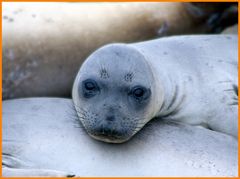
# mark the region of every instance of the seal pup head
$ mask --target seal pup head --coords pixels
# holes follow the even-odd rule
[[[89,135],[98,140],[113,143],[119,143],[127,141],[151,119],[154,117],[155,113],[154,103],[156,102],[154,98],[155,88],[154,78],[152,71],[145,58],[137,49],[125,44],[112,44],[103,47],[94,52],[83,64],[79,71],[74,83],[73,90],[73,100],[78,116]]]

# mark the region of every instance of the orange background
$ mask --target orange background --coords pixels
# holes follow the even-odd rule
[[[28,0],[2,0],[0,4],[0,19],[1,23],[0,28],[1,37],[0,44],[0,55],[1,59],[0,72],[0,77],[1,81],[0,86],[0,95],[2,99],[2,2],[238,2],[238,0],[230,0],[232,1],[226,0],[217,0],[219,1],[213,0],[201,0],[203,1],[195,0],[182,0],[184,1],[178,0],[171,0],[165,1],[153,0],[149,1],[143,0],[131,0],[133,1],[123,0],[120,1],[116,0],[110,0],[112,1],[106,0],[103,1],[99,0],[87,0],[83,1],[73,0],[53,0],[49,1],[45,0],[38,1]],[[100,177],[103,178],[116,178],[120,179],[122,178],[126,179],[145,178],[172,178],[185,178],[192,179],[201,178],[199,177]],[[12,178],[10,179],[18,178],[41,179],[44,177],[2,177],[2,170],[0,170],[0,174],[1,178]],[[1,126],[0,131],[0,136],[2,140],[2,100],[0,103],[0,112],[1,116],[0,125]],[[240,167],[239,169],[240,161],[240,151],[238,148],[238,177],[240,177],[239,172],[240,174]],[[201,177],[206,179],[213,178],[228,178],[226,177]],[[82,177],[80,178],[87,179],[93,179],[98,177]],[[0,155],[0,162],[2,165],[2,155]],[[240,22],[240,15],[238,14],[238,22]],[[0,145],[0,149],[2,152],[2,141]],[[57,179],[60,177],[46,177],[49,178],[53,178]],[[238,48],[240,47],[239,42],[239,37],[238,40]],[[240,113],[238,110],[238,120],[240,115]],[[238,137],[238,144],[240,143],[240,139]],[[240,130],[240,125],[238,122],[238,127]],[[240,9],[238,5],[238,13],[239,11]],[[238,52],[238,60],[240,56]],[[239,33],[239,26],[238,28],[238,35]],[[238,88],[238,95],[240,90]],[[238,136],[240,136],[240,134],[238,131]],[[240,66],[240,65],[238,65],[238,70]],[[75,177],[78,178],[80,177]]]

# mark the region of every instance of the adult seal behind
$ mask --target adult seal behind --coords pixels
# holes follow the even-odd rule
[[[185,33],[194,31],[192,28],[198,29],[196,23],[192,20],[191,15],[182,3],[78,3],[3,3],[3,99],[37,96],[71,96],[71,91],[73,83],[79,67],[89,54],[101,46],[113,42],[132,42],[145,40],[158,37],[159,33],[168,34]],[[183,22],[177,25],[179,21]]]
[[[101,46],[113,42],[125,42],[127,43],[146,40],[163,36],[177,34],[182,34],[203,33],[209,30],[209,25],[204,23],[219,11],[219,7],[213,3],[208,4],[212,10],[210,11],[205,11],[205,7],[194,8],[195,5],[188,6],[188,3],[101,3],[49,3],[51,2],[31,3],[3,2],[3,9],[2,17],[3,27],[3,38],[2,42],[3,46],[3,99],[37,96],[47,96],[70,97],[73,83],[79,67],[89,54]]]
[[[178,36],[158,39],[139,43],[127,44],[112,44],[102,47],[89,56],[80,69],[74,83],[73,90],[73,99],[79,118],[87,131],[93,138],[107,142],[118,143],[124,142],[128,140],[148,122],[155,116],[168,121],[176,121],[194,125],[201,125],[216,131],[228,134],[237,137],[238,129],[238,50],[237,41],[238,37],[233,35],[201,35],[199,36]]]

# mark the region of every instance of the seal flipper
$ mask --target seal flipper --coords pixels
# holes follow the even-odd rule
[[[2,169],[2,173],[3,177],[74,177],[75,175],[60,171],[44,169],[21,169],[13,168],[3,167]]]
[[[231,102],[227,105],[238,105],[238,86],[236,84],[232,84],[232,88],[231,89],[223,90],[225,91],[229,92],[228,91],[232,92],[231,97]]]
[[[225,133],[232,136],[236,138],[238,138],[238,84],[231,81],[224,81],[225,83],[229,83],[231,84],[226,86],[228,86],[227,89],[223,90],[223,93],[225,93],[224,97],[222,99],[222,105],[218,107],[225,112],[223,113],[218,114],[216,113],[214,118],[208,121],[208,124],[209,126],[212,130],[220,132]]]
[[[2,153],[2,165],[3,167],[16,168],[27,167],[28,165],[27,163],[15,157],[10,154],[6,153]]]
[[[237,85],[233,85],[233,88],[235,95],[232,99],[235,101],[231,104],[233,105],[238,105],[238,86]]]
[[[52,177],[71,177],[75,176],[75,175],[65,172],[55,170],[43,169],[29,169],[29,167],[28,163],[21,160],[15,157],[10,154],[6,153],[2,153],[2,175],[5,177],[22,177],[26,176],[35,177],[41,177],[45,176]]]

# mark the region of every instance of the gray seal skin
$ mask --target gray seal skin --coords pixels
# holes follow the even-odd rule
[[[238,53],[237,36],[231,35],[201,35],[197,36],[176,36],[138,43],[128,44],[110,44],[99,49],[88,57],[80,69],[74,83],[73,90],[73,99],[79,118],[87,131],[93,138],[107,142],[118,143],[127,141],[149,121],[155,117],[170,121],[176,121],[194,125],[201,125],[216,131],[228,134],[237,137],[238,128]]]
[[[151,121],[151,125],[146,126],[129,141],[122,144],[111,144],[94,140],[86,133],[76,115],[71,99],[55,98],[27,98],[22,99],[2,101],[2,172],[4,177],[35,176],[90,176],[94,177],[119,176],[173,176],[208,176],[229,177],[238,175],[238,141],[231,136],[198,127],[175,123],[170,122],[166,123],[160,120],[155,120]]]

